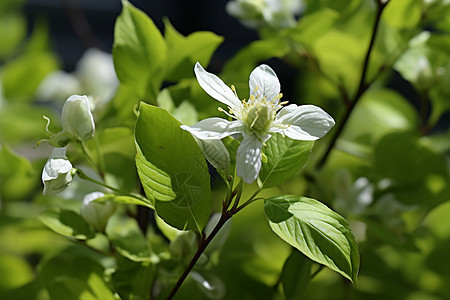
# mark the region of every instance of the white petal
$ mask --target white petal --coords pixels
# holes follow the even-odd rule
[[[262,155],[261,151],[263,144],[257,137],[256,135],[251,135],[243,134],[244,138],[240,144],[237,150],[236,159],[236,168],[237,176],[241,177],[245,182],[250,184],[255,181],[258,176],[259,172],[261,168],[261,159]]]
[[[251,72],[249,81],[250,93],[252,94],[257,98],[267,97],[267,101],[271,101],[277,97],[280,92],[280,83],[275,73],[269,66],[265,65],[260,65]],[[278,98],[276,101],[278,104]]]
[[[197,62],[194,68],[195,74],[200,85],[210,96],[232,108],[235,111],[240,111],[242,104],[235,94],[220,78],[213,74],[208,72]]]
[[[181,128],[189,132],[193,135],[200,139],[221,139],[227,136],[240,133],[245,129],[245,125],[240,121],[230,121],[220,118],[214,117],[216,118],[209,118],[201,121],[191,126],[181,125]]]
[[[62,110],[61,121],[63,130],[68,132],[73,135],[77,138],[84,140],[88,139],[93,136],[95,129],[95,125],[92,113],[91,114],[89,100],[87,96],[72,95],[68,98],[63,106]]]
[[[313,105],[307,105],[297,106],[293,104],[282,109],[279,113],[273,125],[290,125],[285,129],[280,129],[275,126],[271,128],[270,132],[279,132],[293,139],[300,140],[316,140],[324,136],[335,124],[334,119],[322,109]]]

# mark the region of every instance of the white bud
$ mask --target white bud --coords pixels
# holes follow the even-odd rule
[[[100,192],[94,192],[89,194],[84,197],[81,208],[81,214],[85,221],[91,225],[97,230],[101,232],[105,229],[108,220],[111,215],[115,212],[116,208],[115,204],[111,201],[101,202],[94,202],[94,200],[104,197],[104,193]]]
[[[71,95],[66,101],[62,109],[62,114],[61,119],[63,130],[69,133],[78,139],[82,140],[86,140],[92,137],[94,133],[95,129],[95,125],[92,113],[91,113],[89,100],[87,96]]]
[[[62,148],[55,148],[52,152],[51,156],[47,161],[44,167],[42,174],[42,181],[44,186],[43,195],[53,195],[58,193],[64,190],[70,183],[72,179],[74,172],[72,165],[65,155],[66,153],[66,147]]]

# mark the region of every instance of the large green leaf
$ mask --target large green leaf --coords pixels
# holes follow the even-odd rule
[[[205,159],[200,149],[192,136],[180,128],[181,124],[164,109],[141,103],[136,127],[135,136],[137,150],[136,163],[139,175],[146,195],[155,204],[155,208],[159,216],[169,224],[179,229],[193,229],[201,231],[209,218],[212,206],[209,174]]]
[[[132,107],[141,100],[155,101],[157,95],[164,77],[166,58],[166,45],[163,37],[160,32],[151,19],[142,12],[127,1],[122,1],[123,9],[117,20],[115,25],[113,55],[114,63],[117,75],[121,84],[119,92],[115,99],[116,105],[119,109],[126,109],[128,113]]]
[[[291,139],[287,137],[284,137],[280,134],[274,134],[266,143],[266,145],[263,150],[268,159],[267,162],[262,164],[261,170],[259,176],[261,184],[264,188],[274,187],[286,181],[298,172],[305,164],[310,154],[314,142],[308,141],[300,141]]]
[[[316,200],[294,195],[282,195],[266,199],[264,206],[266,216],[273,231],[285,241],[300,251],[312,260],[324,265],[346,277],[354,283],[357,283],[357,275],[359,267],[359,252],[353,235],[346,220],[323,204]]]
[[[42,222],[45,225],[54,231],[60,234],[82,240],[94,238],[95,236],[95,232],[91,226],[78,214],[74,212],[69,210],[57,209],[52,209],[45,212],[38,217]]]
[[[176,81],[188,77],[194,76],[193,68],[196,62],[200,62],[203,66],[207,66],[213,53],[222,42],[223,38],[211,32],[195,32],[186,37],[185,37],[175,30],[168,20],[165,21],[165,35],[167,46],[167,55],[168,57],[166,67],[167,71],[166,76],[166,80]]]

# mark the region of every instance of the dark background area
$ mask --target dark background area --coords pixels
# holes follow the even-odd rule
[[[53,48],[60,57],[67,71],[72,71],[77,61],[88,47],[97,47],[110,52],[112,48],[114,31],[114,23],[122,8],[120,0],[26,0],[24,8],[30,26],[29,31],[31,32],[33,25],[40,17],[48,20]],[[230,57],[249,42],[257,38],[256,31],[245,28],[235,19],[227,14],[225,7],[228,0],[194,0],[190,1],[182,0],[130,0],[132,4],[150,16],[157,26],[163,32],[163,18],[167,17],[175,28],[184,35],[203,30],[211,31],[225,38],[224,42],[219,48],[214,56],[212,69],[218,69]]]
[[[121,11],[122,5],[120,0],[26,0],[24,7],[25,14],[29,25],[29,33],[31,33],[35,22],[40,19],[48,21],[53,50],[58,54],[66,71],[73,71],[77,62],[87,48],[96,47],[108,52],[112,49],[114,33],[114,23]],[[250,42],[258,38],[257,32],[245,27],[227,13],[225,7],[228,0],[128,0],[135,6],[146,13],[153,20],[160,30],[164,32],[163,18],[167,17],[175,28],[183,35],[188,35],[196,31],[211,31],[224,37],[224,41],[214,54],[208,69],[215,73],[220,72],[224,63],[238,51]],[[296,71],[272,59],[269,63],[275,68],[280,79],[283,84],[283,92],[287,98],[291,100]],[[402,79],[395,71],[387,86],[401,93],[418,109],[420,99],[410,84]],[[433,131],[447,130],[450,124],[450,116],[446,113],[441,119]]]

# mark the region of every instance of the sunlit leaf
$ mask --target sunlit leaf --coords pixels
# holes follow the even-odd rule
[[[82,240],[94,238],[96,233],[92,227],[78,214],[74,212],[69,210],[59,209],[51,209],[38,216],[42,223],[57,233],[67,236]]]
[[[275,134],[267,141],[263,151],[267,157],[267,162],[263,163],[259,174],[259,178],[262,186],[265,188],[276,186],[286,181],[302,169],[306,162],[310,154],[314,142],[306,141],[299,141],[284,137],[280,134]]]
[[[296,248],[312,260],[324,265],[337,272],[350,280],[356,284],[359,265],[359,252],[353,235],[346,220],[323,204],[313,199],[291,195],[282,195],[266,199],[264,206],[266,216],[272,229],[278,236],[291,245]]]
[[[133,106],[143,99],[154,103],[164,77],[166,58],[166,44],[160,32],[151,19],[141,11],[125,0],[122,2],[123,9],[115,24],[113,53],[114,64],[120,83],[119,93],[116,97],[116,106],[123,110],[122,114],[130,114]]]
[[[194,76],[193,68],[196,62],[199,62],[205,66],[209,64],[209,60],[216,49],[222,42],[223,38],[211,32],[201,31],[195,32],[186,37],[185,37],[178,32],[177,31],[166,18],[165,25],[165,35],[167,47],[167,55],[170,59],[167,60],[166,68],[167,72],[165,78],[172,81],[180,80],[180,79]]]
[[[191,134],[181,129],[181,124],[164,109],[141,103],[138,120],[136,126],[135,137],[137,149],[136,163],[140,179],[149,200],[154,201],[156,210],[159,216],[169,224],[179,229],[192,229],[201,231],[209,218],[212,204],[209,173],[204,156]]]

